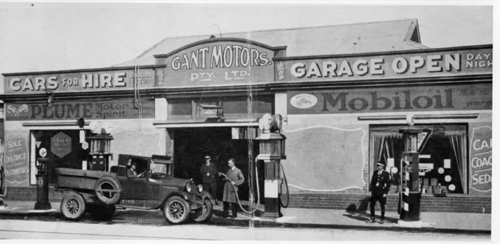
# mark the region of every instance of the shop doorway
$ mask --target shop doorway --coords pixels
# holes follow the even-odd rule
[[[40,148],[45,148],[47,152],[47,158],[49,159],[48,168],[49,184],[56,184],[56,176],[55,169],[60,167],[78,169],[84,169],[89,156],[89,149],[83,149],[80,140],[80,130],[33,130],[31,133],[30,151],[32,156],[30,166],[31,169],[30,184],[36,184],[36,168],[35,163],[37,158],[41,157],[39,153]]]
[[[201,184],[202,180],[200,172],[200,168],[204,163],[204,156],[210,155],[219,172],[226,173],[228,169],[227,161],[231,158],[235,158],[236,167],[240,169],[245,177],[245,181],[239,188],[239,196],[241,200],[248,200],[249,190],[248,182],[249,180],[249,151],[248,149],[249,139],[232,139],[232,127],[207,127],[205,128],[190,128],[174,129],[174,173],[176,177],[189,179],[192,178],[196,184]],[[264,168],[262,164],[258,164],[258,170],[261,198],[263,201],[263,184]],[[222,199],[224,180],[219,176],[217,191],[217,199]],[[255,140],[252,152],[254,157],[258,155],[258,144]],[[254,183],[256,179],[252,179]]]

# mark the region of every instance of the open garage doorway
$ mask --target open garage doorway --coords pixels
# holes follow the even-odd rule
[[[196,184],[202,184],[202,178],[199,170],[204,163],[204,156],[210,155],[219,172],[226,173],[229,168],[227,162],[230,158],[234,158],[236,163],[235,166],[241,170],[245,178],[245,182],[239,187],[239,196],[241,200],[248,200],[249,190],[248,182],[249,180],[249,151],[248,147],[249,139],[232,139],[232,127],[205,127],[203,128],[178,128],[174,129],[174,172],[176,177],[187,178],[192,178]],[[264,198],[264,170],[263,163],[259,161],[258,166],[259,186],[260,188],[261,202]],[[222,199],[223,189],[224,184],[223,177],[218,177],[217,199]],[[259,154],[258,142],[254,140],[253,145],[253,158]],[[252,180],[255,185],[255,179]]]

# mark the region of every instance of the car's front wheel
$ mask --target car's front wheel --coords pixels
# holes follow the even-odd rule
[[[171,223],[174,224],[179,224],[184,222],[189,218],[190,212],[190,208],[189,203],[185,200],[178,196],[173,196],[168,199],[165,202],[163,210],[165,218]]]
[[[212,202],[208,199],[205,199],[203,202],[202,207],[194,211],[195,212],[191,214],[191,219],[196,222],[199,223],[208,221],[211,217],[212,216],[213,208]]]

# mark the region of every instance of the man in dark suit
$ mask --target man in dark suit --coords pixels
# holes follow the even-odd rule
[[[207,155],[206,157],[205,155],[205,164],[201,165],[200,172],[202,176],[203,188],[205,190],[211,194],[215,200],[215,204],[218,205],[217,197],[216,195],[217,191],[217,187],[216,176],[218,175],[218,171],[216,166],[215,164],[211,162],[211,157]]]
[[[374,208],[377,201],[380,203],[381,211],[381,219],[380,223],[383,224],[384,220],[385,212],[385,206],[388,192],[390,188],[390,176],[388,172],[384,170],[386,165],[379,161],[377,164],[377,170],[373,174],[369,188],[370,193],[371,191],[370,206],[370,223],[375,223],[375,212]]]

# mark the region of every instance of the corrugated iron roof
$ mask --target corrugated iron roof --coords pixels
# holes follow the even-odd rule
[[[417,19],[406,19],[404,20],[338,25],[286,29],[264,30],[247,32],[225,33],[221,33],[222,37],[231,38],[243,38],[262,43],[271,46],[287,46],[286,56],[301,56],[342,54],[376,52],[421,49],[428,48],[420,43],[420,37],[418,23]],[[175,37],[166,38],[161,41],[134,59],[114,66],[123,66],[150,65],[155,64],[155,59],[153,55],[160,54],[167,54],[186,45],[209,38],[207,35],[196,35],[198,36]]]

